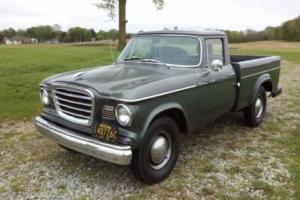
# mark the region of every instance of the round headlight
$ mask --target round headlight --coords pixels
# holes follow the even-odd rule
[[[47,106],[48,104],[49,106],[50,101],[48,92],[46,91],[48,90],[42,89],[41,88],[40,96],[42,103]]]
[[[115,112],[116,118],[119,124],[123,126],[130,126],[132,122],[132,114],[130,110],[126,105],[120,104],[116,106]]]

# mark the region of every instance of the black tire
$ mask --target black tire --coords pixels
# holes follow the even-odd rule
[[[267,106],[267,98],[265,89],[262,87],[260,87],[255,95],[254,102],[244,110],[244,116],[246,125],[250,127],[258,127],[262,122],[264,118]],[[262,104],[262,109],[256,109],[256,104],[259,100]]]
[[[163,117],[156,120],[152,123],[148,129],[141,145],[139,149],[134,152],[132,161],[131,168],[136,177],[146,184],[153,184],[158,183],[162,181],[169,176],[177,161],[179,155],[180,143],[180,132],[178,126],[175,121],[168,117]],[[165,134],[168,133],[170,137],[165,141],[170,140],[167,144],[171,149],[167,151],[169,156],[165,155],[164,160],[159,164],[153,164],[153,161],[151,157],[151,150],[154,145],[154,141],[157,141],[158,137],[161,137],[161,134]]]

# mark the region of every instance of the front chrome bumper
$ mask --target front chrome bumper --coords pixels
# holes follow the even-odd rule
[[[57,143],[61,145],[74,150],[90,156],[104,160],[110,162],[121,165],[128,165],[131,163],[132,155],[132,151],[130,146],[122,146],[109,144],[101,142],[91,137],[86,136],[64,128],[52,123],[45,120],[40,117],[35,117],[35,125],[38,131],[42,134],[53,140]]]

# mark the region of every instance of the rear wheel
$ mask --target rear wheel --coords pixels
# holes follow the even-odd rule
[[[244,110],[244,116],[246,124],[250,127],[258,127],[262,122],[264,118],[266,110],[267,104],[266,90],[262,87],[260,87],[255,96],[255,99],[253,103]]]
[[[170,118],[166,117],[162,117],[153,122],[150,126],[147,131],[144,139],[141,145],[140,149],[134,152],[133,159],[131,165],[132,170],[135,175],[142,181],[148,184],[152,184],[160,182],[166,178],[170,173],[174,167],[176,163],[179,154],[180,142],[180,132],[178,127],[174,120]]]

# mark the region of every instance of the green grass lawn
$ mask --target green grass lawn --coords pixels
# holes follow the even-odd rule
[[[108,47],[85,47],[61,45],[38,45],[34,46],[0,46],[0,120],[28,120],[37,115],[41,107],[39,100],[39,82],[50,75],[77,69],[109,64],[112,63],[112,58],[111,49]],[[113,52],[113,57],[117,57],[118,53],[115,49]]]
[[[275,55],[279,56],[284,60],[288,60],[288,61],[300,63],[300,42],[296,42],[292,43],[277,41],[265,41],[261,42],[244,43],[236,44],[231,44],[230,47],[231,54],[238,54],[259,55]]]

